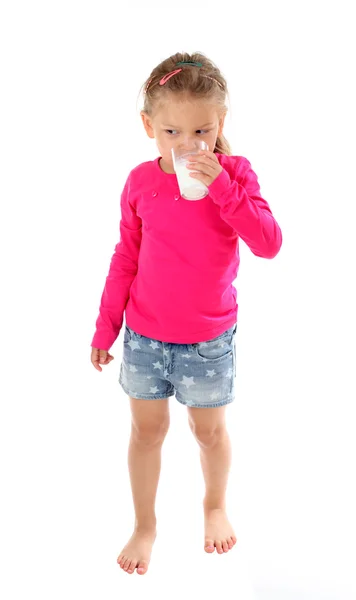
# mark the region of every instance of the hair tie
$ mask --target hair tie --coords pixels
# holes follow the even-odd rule
[[[175,65],[177,66],[181,64],[186,64],[194,66],[202,67],[203,66],[202,63],[198,62],[190,61],[180,61]]]

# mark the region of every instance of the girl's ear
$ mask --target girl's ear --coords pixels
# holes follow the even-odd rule
[[[140,115],[146,132],[149,138],[155,138],[151,120],[150,118],[145,112],[141,111]]]

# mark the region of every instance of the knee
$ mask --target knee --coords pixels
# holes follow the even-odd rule
[[[155,445],[163,442],[169,428],[169,422],[155,423],[144,423],[136,424],[132,422],[131,432],[131,436],[133,440],[137,443],[147,446]]]
[[[213,446],[220,441],[225,434],[225,426],[218,425],[213,427],[199,426],[191,422],[190,421],[190,426],[194,436],[199,444],[204,447],[209,447]]]

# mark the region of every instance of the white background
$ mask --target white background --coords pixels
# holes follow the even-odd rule
[[[235,598],[262,600],[356,599],[356,584],[351,572],[356,563],[355,420],[355,166],[354,21],[351,15],[352,2],[130,2],[21,2],[2,2],[0,16],[1,272],[1,563],[0,596],[7,600],[29,597],[40,599]],[[127,463],[130,417],[129,401],[118,383],[123,331],[110,351],[116,359],[100,373],[90,364],[91,340],[111,256],[119,239],[120,193],[131,168],[158,155],[155,141],[148,138],[141,123],[139,89],[156,64],[178,51],[202,51],[218,65],[227,80],[231,103],[224,130],[235,154],[247,157],[258,176],[262,192],[283,232],[283,246],[274,260],[256,258],[241,241],[241,266],[236,282],[239,304],[236,399],[227,409],[227,420],[234,453],[228,488],[228,513],[239,541],[226,555],[204,553],[202,499],[204,489],[197,444],[188,427],[186,408],[171,397],[171,427],[163,446],[162,467],[157,499],[158,534],[147,575],[125,574],[115,561],[131,534],[134,519]]]

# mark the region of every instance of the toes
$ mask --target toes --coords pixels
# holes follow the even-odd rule
[[[123,564],[122,562],[122,566],[123,570],[127,571],[129,566],[131,562],[131,559],[127,558]]]
[[[140,561],[137,567],[137,573],[142,575],[142,574],[146,573],[148,566],[146,561]]]
[[[234,545],[236,544],[237,540],[236,536],[231,536],[231,539]]]
[[[216,548],[218,553],[221,554],[224,552],[222,548],[222,545],[220,541],[217,541],[216,544]]]
[[[214,546],[214,542],[211,540],[206,540],[205,543],[205,548],[204,548],[206,552],[210,553],[214,552],[215,548]]]
[[[127,571],[127,572],[131,574],[133,573],[136,566],[136,561],[131,561],[131,562]]]
[[[231,538],[227,538],[227,540],[226,541],[229,548],[230,549],[232,549],[234,545],[234,544]]]
[[[137,573],[139,574],[145,574],[148,568],[148,564],[147,561],[139,561],[138,565],[136,561],[128,558],[124,555],[120,555],[117,560],[118,563],[123,570],[130,574],[134,572],[137,564]]]
[[[228,545],[225,539],[224,541],[223,539],[222,543],[222,547],[224,552],[228,552],[229,548],[228,549]]]

